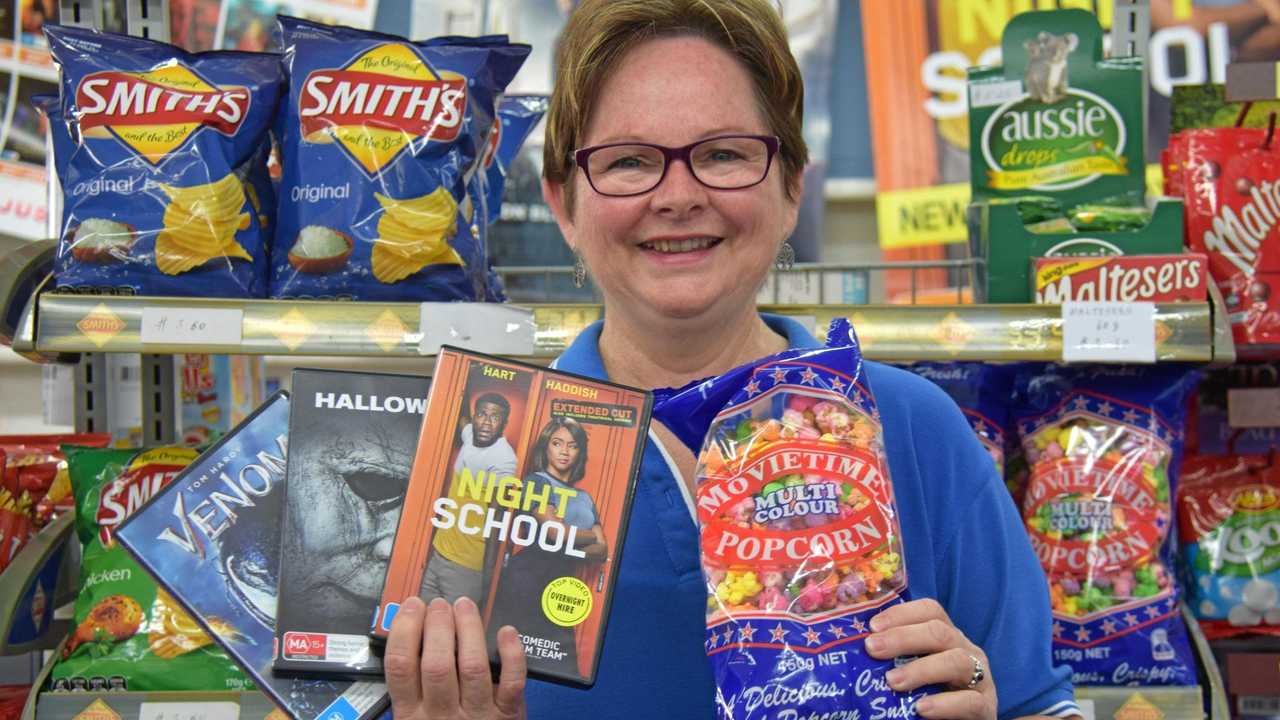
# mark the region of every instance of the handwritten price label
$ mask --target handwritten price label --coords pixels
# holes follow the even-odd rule
[[[1140,363],[1154,363],[1156,359],[1155,338],[1155,304],[1150,302],[1068,302],[1061,305],[1062,318],[1063,362]]]
[[[159,307],[145,306],[142,313],[141,341],[145,344],[212,345],[239,345],[242,340],[243,311],[239,309]]]
[[[139,712],[139,720],[238,720],[240,712],[239,703],[227,701],[211,701],[207,702],[142,702]]]

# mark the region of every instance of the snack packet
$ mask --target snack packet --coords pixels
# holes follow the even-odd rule
[[[1183,465],[1178,493],[1179,532],[1182,562],[1188,577],[1188,601],[1206,636],[1211,639],[1254,633],[1280,635],[1280,533],[1280,470],[1269,456],[1193,456]]]
[[[1172,499],[1184,432],[1186,402],[1198,374],[1180,366],[1068,367],[1050,366],[1018,376],[1015,420],[1031,470],[1022,511],[1029,538],[1048,579],[1054,620],[1054,660],[1072,666],[1075,685],[1196,685],[1195,663],[1178,608],[1178,591],[1173,577],[1172,550],[1167,541],[1172,521]]]
[[[717,717],[739,720],[770,717],[870,717],[883,712],[899,718],[915,717],[915,702],[929,691],[897,693],[883,679],[895,661],[870,659],[863,646],[870,618],[886,607],[910,600],[900,530],[875,401],[864,375],[859,347],[848,322],[839,318],[830,326],[827,348],[786,351],[681,389],[656,391],[655,416],[698,454],[696,502],[708,599],[706,647],[717,688]],[[809,692],[826,686],[847,689],[838,693]]]
[[[65,446],[76,503],[76,532],[82,547],[80,593],[75,605],[74,629],[51,673],[51,688],[57,690],[203,691],[252,689],[243,672],[152,579],[115,540],[114,529],[197,457],[196,449],[169,447],[150,449],[102,449]]]
[[[548,108],[549,98],[544,95],[516,95],[504,97],[499,101],[495,120],[486,149],[483,165],[485,169],[487,223],[491,224],[499,221],[507,170],[518,154],[522,145],[541,120]]]
[[[1151,220],[1151,211],[1145,207],[1118,206],[1094,203],[1086,203],[1074,207],[1067,213],[1071,224],[1076,231],[1112,232],[1140,230]]]
[[[472,209],[483,191],[471,186],[495,118],[497,98],[524,61],[530,47],[509,43],[505,36],[447,38],[411,43],[400,37],[280,16],[279,23],[290,86],[278,126],[283,170],[276,244],[272,254],[272,297],[318,297],[398,301],[486,300],[490,291],[484,234],[476,221],[488,218]]]
[[[1280,199],[1276,198],[1280,182],[1280,143],[1272,144],[1268,130],[1248,128],[1221,128],[1184,131],[1180,140],[1186,155],[1180,171],[1186,210],[1186,244],[1192,251],[1208,254],[1210,274],[1222,292],[1237,347],[1243,356],[1252,356],[1265,351],[1265,347],[1280,344]]]
[[[189,53],[166,43],[67,26],[47,25],[45,31],[62,77],[60,113],[50,113],[56,164],[64,198],[63,222],[55,268],[58,288],[178,296],[262,297],[265,292],[268,231],[262,227],[243,173],[236,172],[262,148],[280,94],[282,74],[276,55],[236,52]]]
[[[34,508],[32,519],[36,530],[44,526],[56,513],[73,509],[66,459],[60,449],[62,444],[74,444],[92,447],[106,447],[111,441],[110,433],[0,435],[0,451],[5,459],[0,464],[0,484],[16,496],[27,493]]]

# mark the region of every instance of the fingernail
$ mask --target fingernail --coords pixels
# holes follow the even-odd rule
[[[427,607],[428,611],[434,611],[438,612],[447,609],[449,606],[448,602],[442,597],[436,597],[431,600]]]
[[[869,636],[866,640],[866,646],[869,651],[876,652],[882,651],[885,647],[885,643],[883,639],[875,636]]]
[[[870,626],[873,631],[878,632],[887,628],[887,621],[880,615],[875,615],[870,621]]]
[[[904,675],[903,671],[895,668],[886,673],[886,679],[890,686],[896,689],[898,689],[904,679],[903,675]]]
[[[455,609],[460,611],[465,610],[469,611],[477,608],[473,600],[466,596],[461,596],[455,601],[454,606]]]
[[[396,613],[415,613],[425,609],[426,605],[420,597],[416,596],[411,596],[402,602],[400,607]]]
[[[934,701],[929,698],[924,698],[917,702],[916,707],[917,713],[924,714],[930,712],[934,707]]]

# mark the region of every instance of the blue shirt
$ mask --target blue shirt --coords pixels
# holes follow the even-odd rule
[[[953,401],[933,384],[908,372],[868,361],[863,365],[881,414],[887,455],[903,536],[911,596],[937,598],[958,628],[987,653],[999,699],[999,716],[1003,719],[1035,714],[1062,716],[1077,714],[1068,668],[1051,666],[1051,609],[1044,577],[1013,504],[990,459]],[[644,452],[595,686],[587,691],[531,680],[526,691],[530,719],[537,720],[581,713],[583,717],[714,718],[714,685],[704,647],[706,591],[700,567],[698,531],[683,491],[652,434]],[[556,368],[602,379],[607,377],[598,346],[602,322],[586,328],[555,363]],[[765,314],[764,320],[793,347],[818,347],[816,339],[794,320]]]

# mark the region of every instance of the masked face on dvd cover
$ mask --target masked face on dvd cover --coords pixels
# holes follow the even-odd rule
[[[295,453],[291,461],[303,464],[289,492],[288,512],[295,516],[314,513],[329,522],[307,522],[305,518],[292,516],[290,526],[299,531],[286,539],[286,557],[305,558],[305,562],[289,563],[283,570],[284,582],[295,588],[291,601],[305,605],[297,609],[298,617],[356,618],[366,622],[377,603],[403,497],[417,439],[417,429],[400,421],[372,419],[361,423],[344,422],[341,415],[317,415],[309,427],[297,432],[332,439],[308,453]]]

